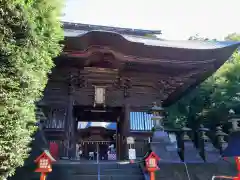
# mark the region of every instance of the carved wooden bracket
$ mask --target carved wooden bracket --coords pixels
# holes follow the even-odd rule
[[[74,91],[74,81],[73,76],[70,72],[69,74],[68,83],[68,93],[69,95],[73,93]]]
[[[71,87],[72,91],[72,93],[75,89],[76,88],[83,88],[87,86],[87,82],[85,76],[80,74],[80,72],[76,75],[70,75],[69,86]]]
[[[130,97],[130,93],[129,90],[132,86],[131,81],[128,77],[128,79],[125,79],[124,84],[124,88],[123,86],[124,92],[124,97]]]
[[[114,83],[114,87],[119,88],[117,89],[122,89],[124,94],[124,96],[125,98],[130,97],[130,93],[129,90],[132,86],[131,80],[128,78],[117,77],[116,81]]]
[[[87,86],[87,82],[85,76],[81,75],[77,76],[75,76],[74,82],[74,86],[78,87],[79,88],[83,88]]]
[[[162,100],[166,99],[169,95],[175,91],[176,91],[176,89],[180,87],[189,80],[189,77],[179,76],[175,76],[173,77],[169,77],[165,79],[160,79],[156,82],[156,86],[159,91]]]

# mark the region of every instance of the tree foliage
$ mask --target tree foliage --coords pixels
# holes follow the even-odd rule
[[[205,38],[198,35],[200,34],[197,34],[193,36],[190,36],[188,40],[198,40],[205,41],[209,41],[209,38]],[[212,39],[212,41],[216,41],[216,39]]]
[[[0,7],[0,91],[0,180],[8,176],[13,174],[16,167],[23,165],[25,159],[28,155],[29,150],[28,145],[31,141],[31,136],[36,128],[28,125],[32,122],[35,122],[35,103],[40,97],[44,89],[47,82],[47,76],[51,69],[54,65],[52,59],[58,55],[61,49],[59,42],[63,37],[63,33],[59,19],[61,7],[61,1],[55,0],[1,0]]]
[[[169,115],[168,120],[176,126],[180,127],[187,124],[192,128],[197,128],[200,123],[204,124],[210,128],[221,122],[226,121],[229,115],[229,110],[234,110],[235,112],[240,114],[240,56],[239,52],[235,52],[233,56],[213,75],[195,89],[189,94],[167,109]],[[240,41],[240,36],[234,33],[226,37],[226,40],[231,40]],[[193,36],[191,40],[205,40],[207,39],[198,38],[198,36]]]

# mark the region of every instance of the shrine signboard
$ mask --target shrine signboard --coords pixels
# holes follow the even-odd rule
[[[101,105],[105,106],[105,97],[106,87],[100,86],[94,86],[95,88],[95,92],[94,103],[94,107],[97,105]]]
[[[127,144],[134,144],[135,142],[134,137],[127,137]]]
[[[134,149],[129,149],[129,159],[131,160],[135,160],[136,158],[136,150]]]

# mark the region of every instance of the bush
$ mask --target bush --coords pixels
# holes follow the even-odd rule
[[[35,122],[35,103],[41,96],[42,92],[46,86],[48,73],[50,73],[51,69],[54,65],[52,59],[60,53],[61,49],[59,42],[63,37],[63,33],[60,21],[61,0],[1,0],[0,7],[0,95],[0,180],[12,175],[17,167],[22,166],[26,157],[28,156],[29,150],[28,144],[32,141],[31,137],[35,130],[34,126],[29,126],[29,124]]]

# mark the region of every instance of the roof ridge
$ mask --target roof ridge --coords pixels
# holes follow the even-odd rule
[[[113,31],[121,34],[138,35],[143,35],[141,36],[150,35],[159,35],[161,34],[161,30],[147,30],[141,29],[129,28],[125,28],[109,26],[99,25],[95,25],[79,23],[70,22],[62,21],[63,25],[64,28],[66,29],[83,30],[89,31],[98,30]]]

